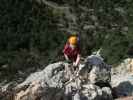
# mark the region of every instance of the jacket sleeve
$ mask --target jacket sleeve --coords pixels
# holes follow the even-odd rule
[[[64,45],[63,53],[66,54],[67,54],[68,48],[68,43],[66,43],[65,47]]]
[[[78,45],[77,52],[79,54],[81,54],[81,49]]]

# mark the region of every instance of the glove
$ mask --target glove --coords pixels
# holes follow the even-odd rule
[[[73,62],[73,66],[77,67],[75,66],[77,66],[76,62]]]
[[[73,64],[74,67],[77,67],[77,65],[75,61]]]

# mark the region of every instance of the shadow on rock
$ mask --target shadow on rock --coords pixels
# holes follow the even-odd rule
[[[113,88],[113,90],[117,97],[131,96],[133,95],[133,86],[130,82],[126,81],[121,83],[118,85],[118,86]]]

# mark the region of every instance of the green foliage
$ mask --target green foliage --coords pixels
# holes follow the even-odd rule
[[[28,44],[31,31],[31,27],[32,23],[30,20],[31,14],[32,14],[31,9],[31,4],[27,1],[26,0],[22,2],[22,1],[20,2],[16,0],[15,1],[11,0],[10,1],[6,0],[1,0],[0,3],[0,14],[1,12],[0,19],[1,19],[0,24],[0,36],[1,34],[0,41],[0,50],[17,50],[20,46],[21,48],[25,47],[27,48],[29,44]]]
[[[66,33],[73,28],[73,31],[80,33],[81,42],[81,46],[82,56],[86,56],[97,50],[101,48],[101,55],[106,59],[109,64],[115,64],[119,62],[127,56],[127,51],[129,46],[132,45],[133,41],[133,0],[120,0],[122,1],[114,0],[68,0],[46,0],[57,3],[57,8],[51,7],[46,4],[39,4],[34,0],[24,0],[20,1],[16,0],[0,0],[0,67],[2,75],[9,76],[11,80],[16,75],[18,75],[18,70],[25,71],[25,69],[36,68],[31,71],[34,71],[42,66],[47,64],[58,60],[57,58],[62,54],[62,50],[65,43],[68,35],[63,33]],[[77,19],[73,22],[74,15]],[[8,66],[5,68],[1,67],[4,65]],[[63,6],[68,6],[68,8],[66,7],[63,8]],[[85,29],[86,26],[90,28]],[[31,72],[29,71],[26,73],[28,74]]]
[[[104,58],[108,60],[106,61],[111,64],[116,64],[122,60],[126,57],[128,56],[126,56],[127,52],[129,45],[128,47],[129,43],[130,43],[128,38],[125,37],[127,36],[120,34],[122,33],[113,33],[111,34],[107,34],[109,35],[108,38],[105,38],[102,45],[102,51],[101,53]]]
[[[88,2],[85,0],[80,4],[84,7],[86,7],[86,11],[88,7],[88,9],[93,9],[90,11],[86,12],[83,10],[85,13],[86,14],[84,18],[82,17],[80,18],[79,16],[79,23],[78,23],[80,27],[82,47],[82,54],[86,55],[90,54],[94,51],[101,49],[102,49],[101,54],[107,62],[107,63],[111,64],[115,64],[121,62],[124,58],[128,57],[127,52],[128,49],[131,44],[132,46],[133,40],[133,27],[132,29],[133,24],[133,20],[131,16],[133,15],[133,1],[129,0],[123,0],[119,1],[115,0],[99,0],[101,1],[93,0],[89,0]],[[87,24],[93,26],[87,30],[84,30],[82,27]],[[92,16],[97,17],[95,18],[97,19],[93,20],[89,17]],[[81,12],[78,16],[83,14],[82,11],[82,10],[79,6],[79,10],[81,10]]]
[[[5,78],[3,76],[10,78],[8,79],[13,79],[17,75],[18,77],[18,71],[23,71],[33,69],[32,71],[34,71],[42,67],[39,67],[45,65],[46,65],[56,57],[57,57],[59,53],[63,47],[64,42],[65,43],[66,39],[62,33],[57,29],[57,24],[59,19],[58,17],[60,16],[54,16],[52,10],[47,7],[48,6],[42,5],[38,5],[37,3],[26,0],[21,1],[15,0],[9,0],[11,1],[5,0],[1,0],[0,3],[0,65],[1,73],[2,75],[1,80]],[[25,75],[28,75],[30,71],[25,73]],[[3,66],[7,66],[4,69]]]

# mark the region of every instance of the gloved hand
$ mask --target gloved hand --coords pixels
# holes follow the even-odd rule
[[[73,62],[73,66],[76,67],[77,66],[76,62]]]

